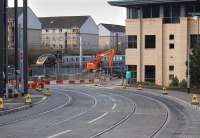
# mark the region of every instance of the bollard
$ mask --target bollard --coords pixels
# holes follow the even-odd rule
[[[140,85],[139,83],[137,90],[143,90],[142,87],[141,83]]]
[[[168,93],[166,87],[163,87],[162,92],[163,95],[168,95]]]
[[[4,103],[3,98],[0,98],[0,111],[4,110]]]
[[[25,97],[25,104],[33,105],[32,104],[32,98],[31,94],[27,94]]]
[[[44,94],[46,96],[51,96],[51,93],[49,88],[47,88]]]
[[[38,82],[37,81],[36,89],[35,90],[39,92],[43,91],[42,90],[42,87],[40,83]]]
[[[197,95],[195,94],[192,95],[192,100],[191,104],[194,105],[198,105],[199,103],[198,98],[197,100]]]

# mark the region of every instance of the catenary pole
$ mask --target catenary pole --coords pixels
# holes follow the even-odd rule
[[[27,94],[28,92],[28,52],[27,48],[28,50],[27,46],[28,48],[27,33],[27,0],[23,0],[23,74],[24,72],[23,77],[23,83],[24,91],[23,89],[24,94]]]

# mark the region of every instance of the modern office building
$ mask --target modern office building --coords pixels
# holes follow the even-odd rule
[[[82,39],[81,43],[82,43],[83,50],[96,50],[98,47],[98,28],[94,20],[89,16],[65,16],[63,17],[43,17],[39,18],[42,23],[42,46],[45,47],[54,49],[59,50],[74,50],[79,49],[80,43],[80,35]]]
[[[33,11],[29,8],[28,9],[28,28],[28,48],[31,49],[36,49],[41,47],[41,24],[38,18]],[[8,11],[8,48],[10,49],[14,49],[14,29],[14,8],[8,8],[7,13]],[[23,9],[24,8],[20,7],[18,9],[18,19],[19,41],[20,39],[19,44],[22,45],[23,33]]]
[[[109,49],[114,48],[120,51],[121,51],[126,48],[126,43],[125,30],[125,26],[120,25],[110,24],[101,23],[98,25],[99,31],[99,49]]]
[[[126,65],[128,65],[129,69],[135,72],[137,81],[150,81],[160,85],[168,85],[176,75],[180,81],[187,78],[186,74],[187,70],[186,64],[188,52],[190,52],[189,48],[192,48],[197,45],[198,41],[199,31],[199,18],[192,17],[191,13],[200,13],[200,2],[197,0],[130,0],[114,0],[109,2],[111,5],[116,6],[124,7],[127,9],[126,30],[126,34],[128,38],[128,47],[126,51]]]

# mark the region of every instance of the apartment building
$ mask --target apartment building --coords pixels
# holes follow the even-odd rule
[[[200,13],[200,2],[197,0],[135,0],[114,0],[109,2],[111,5],[116,6],[124,7],[127,9],[126,30],[126,34],[128,38],[128,47],[126,50],[126,64],[130,70],[134,71],[137,80],[142,82],[146,81],[150,81],[155,83],[159,85],[169,85],[172,80],[176,75],[180,81],[187,78],[186,72],[187,70],[186,64],[187,58],[188,49],[193,47],[197,45],[198,41],[199,31],[199,18],[195,18],[191,17],[191,13]]]
[[[125,26],[120,25],[110,24],[101,23],[98,25],[99,33],[99,49],[109,49],[114,48],[120,51],[121,51],[126,48],[126,43],[125,45],[126,40],[125,33]]]
[[[41,44],[41,24],[38,18],[32,10],[28,7],[27,11],[28,17],[28,48],[31,49],[35,49],[40,48]],[[13,49],[15,48],[14,43],[14,25],[15,27],[14,20],[14,8],[8,8],[7,12],[8,16],[8,47],[9,49]],[[19,41],[19,45],[23,45],[22,41],[23,31],[23,9],[24,8],[20,7],[18,9],[18,19]]]
[[[59,50],[75,50],[79,49],[80,45],[80,35],[81,37],[81,43],[84,51],[85,50],[96,50],[98,47],[98,28],[95,22],[92,18],[91,16],[65,16],[61,17],[43,17],[39,18],[42,23],[42,46],[45,47],[54,49]]]

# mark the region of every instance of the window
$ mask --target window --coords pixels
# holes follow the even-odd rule
[[[169,48],[172,49],[174,49],[174,44],[172,42],[170,45],[169,43]]]
[[[150,6],[147,6],[143,7],[143,18],[151,18],[151,7]]]
[[[166,6],[164,6],[164,23],[180,23],[180,6],[178,5],[170,5],[172,6],[168,5]]]
[[[190,38],[190,48],[192,48],[199,47],[200,41],[200,34],[199,36],[197,35],[191,35]]]
[[[169,76],[169,80],[173,80],[174,78],[174,74],[170,74]]]
[[[169,40],[174,40],[174,35],[172,33],[169,37]]]
[[[174,71],[174,66],[172,65],[169,66],[169,71]]]
[[[127,8],[127,18],[130,19],[138,19],[139,17],[139,9],[135,8]]]
[[[145,35],[145,48],[156,48],[156,36],[154,35]]]
[[[137,36],[135,35],[129,35],[128,38],[128,48],[137,48]]]
[[[153,7],[149,6],[144,6],[143,9],[143,18],[158,18],[159,16],[160,11],[160,7],[158,6],[151,6]]]
[[[59,29],[59,32],[62,32],[62,29]]]
[[[155,83],[155,75],[156,77],[155,73],[156,75],[156,70],[155,66],[151,65],[145,65],[145,81],[147,82],[151,82]]]

